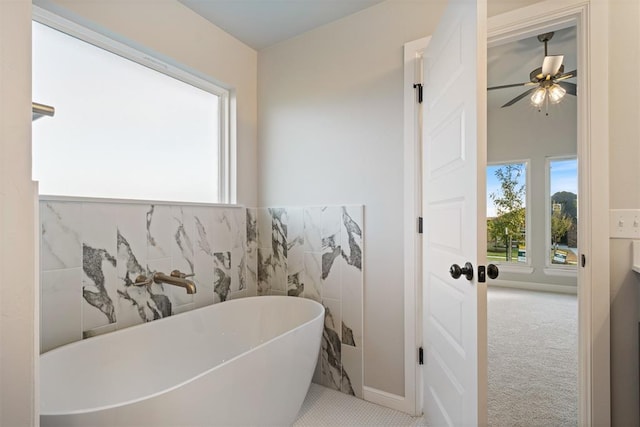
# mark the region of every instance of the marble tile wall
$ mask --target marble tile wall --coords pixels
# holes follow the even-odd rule
[[[322,343],[314,382],[360,397],[363,393],[363,319],[363,205],[347,206],[253,208],[166,204],[44,200],[40,201],[41,244],[41,351],[45,352],[61,345],[234,298],[255,295],[286,295],[313,299],[323,304],[326,310]],[[188,295],[184,289],[166,284],[134,286],[136,277],[161,272],[168,274],[175,269],[192,276],[197,288],[196,294]]]
[[[41,240],[41,352],[78,340],[143,323],[229,299],[256,294],[256,267],[248,268],[247,258],[255,255],[255,237],[251,241],[247,235],[247,210],[240,207],[217,207],[135,203],[114,203],[42,200],[40,204]],[[165,284],[155,284],[140,287],[133,284],[138,275],[150,276],[155,272],[169,273],[175,269],[192,276],[198,291],[191,296],[182,288]]]
[[[325,305],[325,323],[320,355],[313,382],[362,398],[363,391],[363,349],[362,345],[363,317],[363,205],[351,206],[339,206],[284,208],[260,208],[249,212],[247,217],[255,218],[257,233],[257,295],[287,295],[313,299]]]

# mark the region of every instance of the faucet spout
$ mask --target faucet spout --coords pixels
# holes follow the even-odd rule
[[[153,281],[157,283],[164,283],[180,287],[185,288],[187,294],[196,294],[196,287],[194,282],[190,280],[172,275],[167,275],[163,273],[157,272],[153,274]]]

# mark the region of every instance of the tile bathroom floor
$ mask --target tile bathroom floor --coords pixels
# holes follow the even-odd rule
[[[343,393],[312,383],[298,416],[293,426],[427,426],[424,418],[412,417],[404,413],[377,405]]]

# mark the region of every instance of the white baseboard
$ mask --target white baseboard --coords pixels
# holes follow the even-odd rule
[[[418,414],[413,414],[409,409],[409,405],[405,397],[386,392],[381,390],[365,386],[363,388],[363,396],[364,400],[392,409],[406,413],[412,416],[416,416]]]
[[[495,280],[488,282],[488,286],[498,287],[520,289],[537,291],[570,294],[577,295],[577,286],[547,284],[531,282],[516,281],[506,280]]]

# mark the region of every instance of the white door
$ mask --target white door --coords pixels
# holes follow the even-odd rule
[[[425,348],[424,387],[424,412],[430,426],[473,426],[486,424],[486,346],[486,284],[478,281],[478,265],[484,265],[486,241],[485,196],[486,136],[486,0],[450,0],[444,15],[425,52],[424,87],[423,213],[425,221],[423,272],[423,340]],[[455,280],[449,272],[453,263],[463,268],[466,262],[471,263],[473,277],[470,281],[463,275]]]

